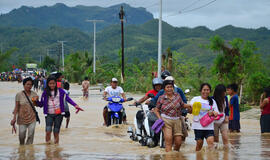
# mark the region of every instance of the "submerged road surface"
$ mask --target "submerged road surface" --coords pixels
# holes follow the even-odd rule
[[[128,125],[124,125],[107,127],[102,126],[103,122],[102,113],[103,108],[107,103],[103,100],[99,90],[90,90],[89,100],[83,100],[81,93],[81,87],[75,84],[71,85],[71,98],[82,107],[85,111],[75,115],[75,109],[70,105],[71,117],[71,121],[68,129],[64,128],[66,121],[63,119],[62,128],[60,134],[60,144],[56,145],[52,144],[48,146],[45,142],[45,119],[41,108],[37,109],[41,120],[41,124],[37,124],[34,141],[34,145],[22,146],[19,145],[18,135],[12,135],[11,130],[10,121],[12,117],[12,112],[14,108],[16,93],[23,89],[22,85],[15,82],[0,82],[0,159],[25,159],[29,160],[34,159],[85,159],[158,159],[174,160],[177,159],[211,159],[215,160],[220,159],[269,159],[270,155],[270,135],[261,135],[258,117],[260,113],[257,108],[242,114],[241,125],[242,129],[240,134],[231,134],[230,139],[231,147],[227,152],[222,149],[222,140],[216,150],[210,153],[204,148],[201,152],[195,153],[195,143],[193,131],[190,131],[186,143],[182,145],[180,152],[165,153],[164,149],[157,148],[149,148],[140,146],[138,142],[134,142],[130,140],[127,134]],[[133,124],[133,119],[138,109],[134,107],[129,107],[125,104],[129,124]],[[134,95],[128,94],[128,97],[140,98],[143,95]]]

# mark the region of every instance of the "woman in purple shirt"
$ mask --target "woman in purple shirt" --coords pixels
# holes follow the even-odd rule
[[[56,77],[52,76],[47,79],[47,86],[42,95],[40,103],[39,101],[37,102],[38,106],[43,107],[43,111],[45,116],[46,126],[46,143],[50,143],[52,130],[53,130],[54,136],[54,143],[57,144],[59,143],[59,134],[63,117],[65,113],[64,104],[64,100],[65,100],[72,105],[77,109],[76,113],[78,113],[80,110],[83,111],[76,103],[72,101],[72,100],[65,92],[62,88],[57,88],[56,83]]]

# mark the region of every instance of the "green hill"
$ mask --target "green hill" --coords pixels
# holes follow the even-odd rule
[[[66,54],[76,51],[84,51],[86,50],[92,52],[93,42],[93,34],[89,35],[77,29],[52,26],[51,28],[45,29],[29,27],[0,27],[0,41],[5,49],[16,46],[19,50],[15,53],[15,57],[21,56],[27,53],[37,60],[39,60],[39,56],[49,53],[50,56],[56,58],[60,51],[58,40],[65,40],[65,54]],[[210,64],[215,56],[215,54],[206,49],[201,47],[202,44],[207,44],[212,36],[218,34],[226,40],[231,40],[234,38],[241,38],[247,40],[255,41],[258,48],[257,52],[265,56],[269,55],[270,45],[270,30],[264,27],[256,29],[248,29],[231,26],[225,26],[213,31],[205,27],[201,26],[193,28],[181,27],[174,27],[164,22],[163,25],[163,51],[165,51],[169,46],[172,50],[185,53],[189,57],[197,58],[199,63]],[[157,59],[157,54],[158,20],[152,20],[140,25],[125,25],[125,53],[128,61],[132,62],[135,57],[143,61],[145,61],[151,58]],[[114,60],[120,60],[116,57],[121,46],[120,31],[120,25],[112,25],[97,33],[97,57],[110,56],[109,59]]]
[[[2,14],[0,17],[1,26],[26,27],[48,28],[53,25],[60,26],[68,28],[77,28],[83,31],[93,32],[93,24],[89,23],[84,20],[89,19],[100,19],[105,21],[97,25],[98,30],[108,26],[112,24],[116,24],[120,23],[119,16],[120,6],[123,5],[126,16],[126,20],[127,24],[141,24],[153,19],[153,15],[147,11],[143,8],[135,8],[123,3],[123,4],[116,5],[106,8],[95,6],[81,6],[69,7],[62,3],[58,3],[53,6],[44,6],[36,8],[32,7],[23,6],[18,9],[15,9],[10,12],[6,14]]]

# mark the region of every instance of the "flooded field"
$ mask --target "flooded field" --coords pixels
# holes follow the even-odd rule
[[[241,124],[242,128],[240,134],[230,134],[230,140],[231,146],[229,150],[223,150],[222,146],[222,142],[220,142],[218,149],[212,152],[207,152],[205,148],[201,152],[195,153],[195,143],[193,131],[190,131],[186,143],[182,145],[180,152],[165,153],[164,149],[157,148],[149,148],[140,146],[139,143],[131,141],[127,134],[128,125],[124,125],[108,127],[103,127],[102,109],[107,104],[102,98],[100,90],[90,90],[90,97],[87,101],[82,99],[80,86],[76,85],[71,85],[71,98],[82,107],[86,111],[75,114],[74,108],[70,106],[71,116],[70,128],[65,129],[65,118],[63,121],[60,136],[60,145],[49,145],[45,144],[45,119],[41,109],[37,108],[41,120],[41,124],[37,124],[35,135],[34,144],[27,146],[19,146],[18,135],[11,134],[10,120],[11,120],[15,102],[15,96],[18,91],[22,90],[22,85],[15,82],[0,82],[0,126],[1,130],[0,135],[0,159],[25,159],[29,160],[34,159],[97,159],[140,159],[144,160],[153,159],[164,159],[168,160],[183,159],[211,159],[215,160],[220,159],[269,159],[270,155],[270,135],[261,135],[259,122],[258,118],[260,114],[259,109],[253,109],[241,114]],[[138,109],[134,107],[129,107],[125,104],[129,124],[133,124],[133,117]],[[134,95],[128,94],[128,97],[133,97],[137,99],[143,95]]]

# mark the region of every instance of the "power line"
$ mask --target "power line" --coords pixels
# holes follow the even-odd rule
[[[188,13],[193,11],[198,10],[200,9],[208,6],[218,0],[213,0],[201,6],[188,10],[185,11],[183,10],[178,11],[178,13],[176,13],[166,16],[166,19],[168,17],[175,16],[179,14],[183,14]],[[199,1],[196,1],[195,0],[194,5],[195,3],[196,2],[196,3],[201,0],[197,0]]]
[[[209,2],[204,5],[201,6],[193,9],[189,10],[182,12],[184,11],[181,12],[180,10],[179,13],[183,13],[181,14],[191,12],[197,10],[208,6],[218,0],[213,0]]]
[[[191,7],[197,3],[201,1],[202,0],[197,0],[193,2],[182,9],[181,10],[183,11]]]

